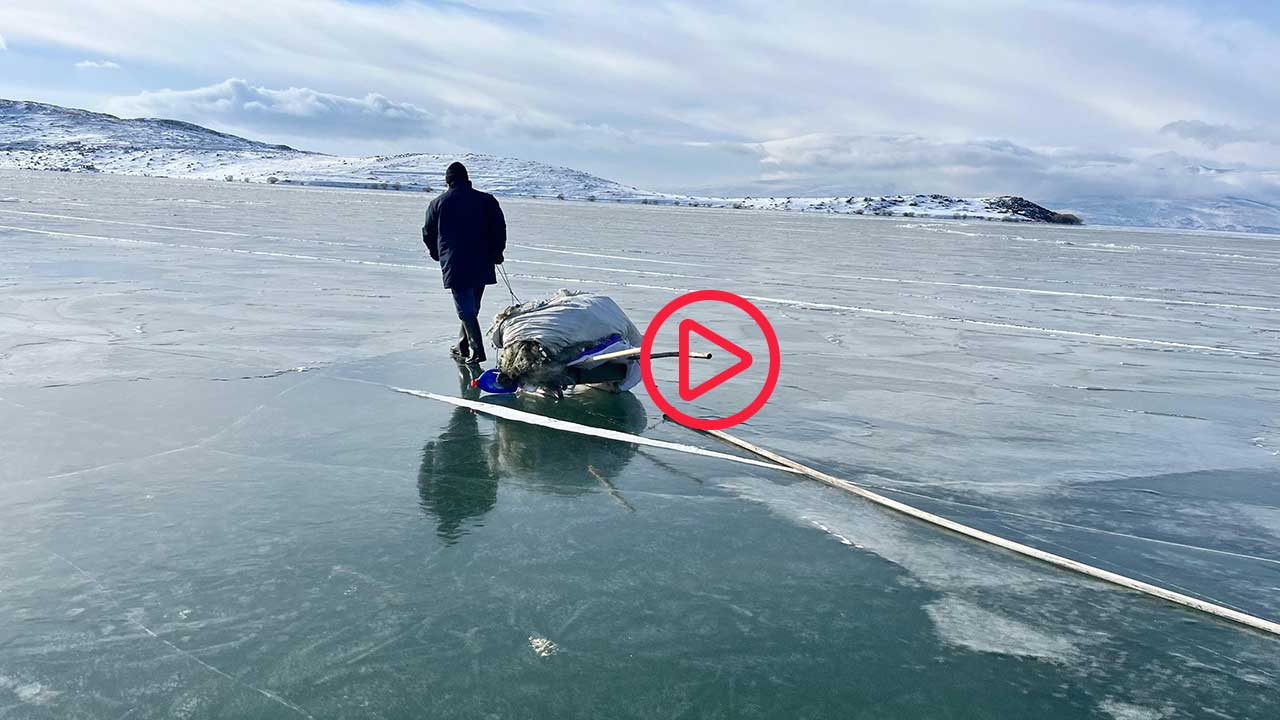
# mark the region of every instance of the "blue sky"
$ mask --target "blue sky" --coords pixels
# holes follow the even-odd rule
[[[224,0],[220,2],[7,0],[0,8],[0,94],[122,114],[174,117],[265,140],[334,153],[485,151],[572,166],[625,182],[661,190],[783,195],[893,192],[1016,193],[1048,202],[1092,195],[1241,196],[1280,201],[1280,85],[1273,76],[1280,61],[1280,10],[1268,2],[947,1],[662,3],[481,0],[472,3]]]

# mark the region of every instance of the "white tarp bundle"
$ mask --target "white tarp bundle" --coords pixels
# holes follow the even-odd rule
[[[523,387],[558,393],[577,382],[577,376],[567,365],[587,350],[603,352],[600,344],[614,336],[622,338],[607,345],[609,351],[640,347],[643,336],[617,304],[607,296],[561,289],[550,297],[510,307],[498,314],[489,332],[492,343],[499,351],[497,369],[503,376],[514,379]],[[625,380],[606,383],[606,388],[615,392],[629,389],[640,381],[638,364],[631,362]],[[580,366],[584,369],[600,363]]]
[[[494,347],[501,349],[510,343],[522,340],[536,342],[553,356],[573,346],[596,342],[615,334],[635,348],[641,345],[642,335],[617,304],[607,296],[561,289],[547,299],[533,301],[509,308],[498,315],[489,331]]]

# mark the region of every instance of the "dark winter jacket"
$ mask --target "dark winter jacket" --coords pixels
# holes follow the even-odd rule
[[[469,181],[462,180],[456,182],[429,204],[423,229],[423,240],[433,260],[439,260],[442,269],[443,283],[446,288],[478,287],[496,283],[494,266],[503,262],[506,243],[506,231],[505,220],[498,202],[492,195],[474,189]]]

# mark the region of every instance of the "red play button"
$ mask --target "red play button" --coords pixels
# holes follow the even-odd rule
[[[678,393],[680,398],[686,402],[694,400],[750,367],[754,359],[749,352],[699,323],[691,319],[683,319],[679,324],[679,364]],[[695,386],[690,386],[690,337],[694,332],[736,357],[737,363]]]
[[[777,336],[768,320],[758,308],[745,298],[723,290],[706,289],[689,292],[676,298],[663,307],[651,320],[644,334],[639,360],[643,382],[653,401],[666,416],[686,426],[702,430],[722,430],[748,419],[764,406],[777,384],[780,370],[780,351]],[[761,331],[768,349],[768,369],[761,388],[745,407],[721,417],[699,417],[683,411],[663,396],[651,365],[654,344],[664,323],[676,313],[699,303],[718,303],[736,308],[747,315]],[[747,351],[692,319],[682,319],[678,327],[679,366],[678,395],[683,404],[693,401],[752,367],[754,357]],[[690,377],[690,339],[695,333],[736,358],[738,362],[709,379],[694,385]],[[739,397],[739,393],[727,393],[725,397]]]

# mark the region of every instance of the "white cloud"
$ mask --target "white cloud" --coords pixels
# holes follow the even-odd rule
[[[298,92],[362,102],[373,88],[395,104],[429,109],[416,125],[346,108],[309,115],[285,112],[290,103],[274,95],[262,110],[223,95],[230,108],[191,97],[134,99],[147,112],[233,127],[272,141],[285,132],[330,150],[346,151],[377,138],[397,150],[429,150],[447,144],[584,166],[634,181],[672,189],[723,183],[750,173],[796,192],[808,187],[844,185],[849,193],[872,192],[874,182],[906,190],[980,192],[1034,181],[1046,188],[1064,187],[1075,172],[1051,170],[1055,162],[1115,178],[1152,176],[1141,159],[1172,151],[1194,164],[1233,168],[1243,175],[1280,164],[1280,145],[1232,140],[1232,133],[1176,125],[1204,117],[1233,129],[1270,128],[1280,111],[1271,69],[1280,49],[1275,23],[1248,17],[1250,5],[1062,0],[1012,4],[1006,0],[900,0],[889,13],[876,2],[729,0],[713,4],[488,0],[464,3],[358,3],[341,0],[225,0],[215,5],[149,0],[88,4],[74,0],[8,0],[0,4],[0,25],[10,37],[147,68],[146,87],[161,87],[217,69],[269,88],[315,88]],[[837,157],[824,159],[820,143],[800,137],[882,138],[828,147]],[[806,156],[807,169],[769,159],[784,156]],[[43,81],[33,73],[9,82],[29,87]],[[770,162],[752,165],[741,147]],[[926,157],[945,161],[931,174]]]
[[[252,129],[261,132],[282,132],[297,136],[375,137],[383,138],[424,137],[432,131],[436,123],[433,114],[410,103],[395,102],[377,93],[369,93],[362,97],[349,97],[296,87],[280,90],[254,86],[241,79],[229,79],[220,83],[196,89],[148,91],[135,96],[114,98],[107,103],[109,109],[117,114],[171,118],[240,129]]]
[[[430,112],[411,103],[394,101],[378,93],[367,93],[362,97],[349,97],[307,88],[275,89],[253,85],[242,79],[230,79],[209,86],[187,90],[146,91],[138,95],[111,98],[104,103],[105,110],[119,115],[164,117],[184,120],[273,142],[284,141],[304,144],[336,139],[413,143],[412,150],[436,150],[454,134],[517,142],[529,141],[543,143],[567,140],[586,148],[608,144],[617,145],[632,142],[627,134],[606,125],[577,124],[537,110],[507,112],[445,107]]]
[[[1161,132],[1175,135],[1182,138],[1194,141],[1211,149],[1216,149],[1226,145],[1241,143],[1260,143],[1280,145],[1280,130],[1260,127],[1241,128],[1228,124],[1213,124],[1198,120],[1180,120],[1168,124],[1161,128]]]
[[[86,69],[96,69],[117,70],[122,67],[113,61],[103,60],[83,60],[75,63],[75,68]]]
[[[1204,160],[1171,152],[1139,154],[1099,153],[1070,148],[1029,148],[1006,140],[942,141],[915,136],[814,134],[750,145],[759,155],[763,173],[757,192],[792,187],[795,194],[823,195],[934,192],[962,195],[1018,194],[1050,201],[1063,201],[1081,197],[1110,196],[1207,197],[1229,194],[1243,194],[1280,201],[1280,172],[1262,167],[1215,168]]]
[[[0,34],[0,51],[7,51],[7,44],[3,35],[4,34]]]

